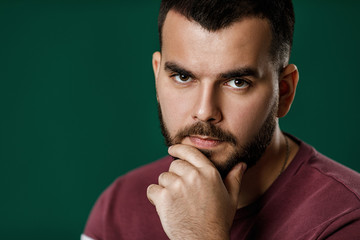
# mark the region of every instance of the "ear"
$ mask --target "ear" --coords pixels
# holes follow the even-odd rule
[[[154,51],[152,58],[152,63],[155,80],[155,84],[157,90],[157,83],[160,71],[161,59],[161,54],[159,51],[155,52]],[[157,92],[156,93],[157,102],[159,102],[159,100]]]
[[[161,57],[161,53],[157,51],[158,52],[154,52],[152,58],[152,63],[154,75],[155,77],[156,82],[157,80],[159,75],[160,69]]]
[[[290,108],[295,96],[296,89],[299,79],[299,73],[297,67],[293,64],[288,64],[282,71],[280,75],[279,88],[279,99],[278,114],[277,114],[279,118],[283,117],[289,112]]]

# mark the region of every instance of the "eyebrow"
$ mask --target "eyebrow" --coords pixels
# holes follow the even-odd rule
[[[249,67],[242,67],[231,71],[219,74],[219,76],[217,77],[224,79],[237,78],[246,77],[250,77],[259,78],[260,76],[260,75],[259,71],[253,68]]]
[[[251,67],[240,67],[240,68],[223,73],[220,73],[217,77],[217,78],[222,79],[229,79],[233,78],[250,77],[259,78],[260,74],[258,70]],[[190,71],[185,69],[185,68],[174,62],[166,62],[164,67],[166,71],[171,72],[175,72],[179,74],[188,76],[194,78],[194,74]]]
[[[185,75],[190,77],[193,78],[194,78],[194,74],[190,71],[187,70],[183,67],[182,67],[176,63],[172,62],[166,62],[165,65],[164,69],[169,72],[175,72],[181,75]]]

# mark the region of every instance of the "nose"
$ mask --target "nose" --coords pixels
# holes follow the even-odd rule
[[[203,86],[199,88],[198,94],[194,105],[193,116],[192,116],[194,120],[199,121],[215,124],[221,121],[222,119],[222,114],[220,110],[220,102],[219,95],[217,92],[216,87],[210,85],[208,86]]]

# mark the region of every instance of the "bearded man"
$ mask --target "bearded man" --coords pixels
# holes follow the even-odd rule
[[[302,141],[280,130],[278,119],[287,114],[293,101],[299,77],[297,66],[289,63],[294,27],[294,11],[290,0],[271,1],[267,0],[162,0],[159,17],[159,30],[161,51],[154,53],[152,63],[155,76],[158,106],[162,132],[169,147],[169,156],[126,174],[115,181],[100,197],[94,207],[81,239],[113,240],[120,239],[284,239],[360,239],[360,179],[359,174],[327,158]]]

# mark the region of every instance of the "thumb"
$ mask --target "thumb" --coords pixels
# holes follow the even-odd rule
[[[236,203],[238,200],[242,179],[244,173],[247,167],[247,165],[243,162],[238,164],[229,172],[224,181],[224,183],[228,191],[230,196],[234,203]]]

